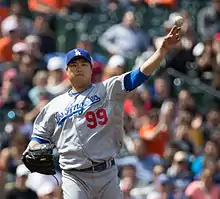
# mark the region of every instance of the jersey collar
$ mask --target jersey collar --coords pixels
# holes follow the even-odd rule
[[[80,94],[84,92],[92,87],[92,83],[89,87],[84,90],[80,92],[75,92],[71,89],[68,90],[68,94],[70,97],[77,96],[75,95]]]

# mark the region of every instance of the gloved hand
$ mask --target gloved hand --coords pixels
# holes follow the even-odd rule
[[[57,172],[55,172],[55,167],[53,159],[53,153],[54,145],[52,144],[46,143],[48,144],[40,144],[28,149],[29,150],[25,151],[21,158],[26,167],[32,172],[36,172],[47,175],[53,175]]]

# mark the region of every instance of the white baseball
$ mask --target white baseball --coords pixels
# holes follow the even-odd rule
[[[183,17],[179,16],[175,16],[174,21],[175,25],[179,27],[182,26],[184,19],[183,21]]]

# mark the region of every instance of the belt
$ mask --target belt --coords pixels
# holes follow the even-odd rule
[[[96,165],[94,165],[88,168],[82,169],[72,169],[70,170],[75,171],[90,172],[101,172],[109,168],[110,168],[115,165],[115,161],[114,159],[112,160],[103,162]]]

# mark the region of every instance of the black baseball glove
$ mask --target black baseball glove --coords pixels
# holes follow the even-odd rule
[[[52,144],[48,144],[48,143],[46,144],[40,144],[35,146],[24,152],[24,153],[22,156],[22,160],[26,167],[32,172],[37,172],[43,174],[49,175],[53,175],[57,172],[55,172],[55,167],[53,159],[53,153],[54,145]]]

